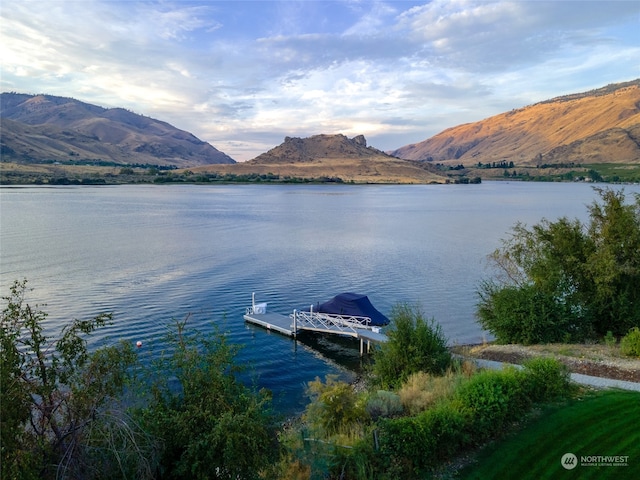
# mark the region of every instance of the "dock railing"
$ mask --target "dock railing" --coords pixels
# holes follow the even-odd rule
[[[369,330],[373,329],[370,325],[371,321],[370,317],[349,316],[321,313],[310,311],[299,311],[295,310],[291,316],[293,320],[294,330],[301,329],[312,329],[320,331],[325,331],[340,332],[353,335],[359,330],[365,329]]]

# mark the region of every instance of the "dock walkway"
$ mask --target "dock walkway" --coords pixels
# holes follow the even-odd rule
[[[244,316],[245,321],[262,327],[270,331],[274,331],[284,335],[296,337],[299,331],[307,331],[331,334],[345,335],[353,337],[360,341],[360,353],[363,354],[366,346],[366,351],[370,353],[371,345],[375,343],[383,343],[388,340],[387,336],[368,325],[365,317],[345,317],[337,315],[322,314],[313,312],[299,312],[295,310],[292,314],[288,316],[276,313],[266,312],[266,304],[254,305],[248,307]]]

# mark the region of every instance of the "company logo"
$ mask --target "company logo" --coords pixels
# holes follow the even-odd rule
[[[568,470],[572,470],[576,467],[578,463],[576,455],[572,453],[565,453],[561,458],[561,463],[562,467]]]
[[[629,465],[629,456],[614,455],[612,456],[592,455],[588,456],[580,456],[579,462],[577,456],[572,453],[565,453],[561,458],[561,464],[564,469],[571,470],[578,466],[585,467],[625,467]]]

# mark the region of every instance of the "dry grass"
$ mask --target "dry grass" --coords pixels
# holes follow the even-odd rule
[[[2,162],[0,169],[5,173],[15,173],[26,176],[32,175],[37,176],[53,177],[57,176],[60,177],[65,176],[71,178],[79,178],[91,176],[117,175],[122,167],[86,165],[39,164],[24,164],[12,162]]]
[[[546,154],[552,149],[588,138],[614,128],[629,129],[640,122],[640,113],[636,106],[640,100],[640,86],[636,84],[599,96],[586,96],[574,99],[541,103],[497,115],[478,122],[461,125],[448,129],[425,141],[400,148],[395,153],[403,158],[420,159],[431,157],[436,161],[450,160],[467,165],[496,162],[505,159],[513,160],[518,166],[535,165],[539,154]],[[587,142],[589,154],[596,147],[604,149],[609,162],[639,163],[638,147],[631,144],[625,135],[609,135],[606,143]],[[564,156],[564,162],[581,162],[579,155],[586,153],[577,148],[575,159]],[[610,154],[623,149],[622,158]]]
[[[549,344],[525,346],[514,344],[503,345],[491,344],[486,344],[470,346],[459,346],[452,348],[453,352],[469,358],[479,358],[517,364],[531,358],[540,357],[552,357],[557,359],[567,366],[571,372],[595,376],[636,382],[640,382],[640,359],[627,358],[621,353],[619,344],[590,343],[588,344]]]
[[[373,157],[364,158],[320,158],[311,162],[277,162],[261,164],[245,162],[232,165],[211,165],[203,167],[191,168],[194,173],[245,174],[275,174],[281,177],[316,178],[323,177],[336,177],[345,182],[386,184],[384,183],[404,184],[444,183],[445,178],[431,171],[429,166],[383,156]]]
[[[502,350],[506,351],[511,350],[525,350],[531,354],[551,356],[566,356],[581,359],[598,361],[617,360],[629,360],[633,364],[633,360],[630,360],[621,353],[619,344],[610,345],[595,343],[589,344],[545,344],[524,346],[516,345],[496,345],[490,344],[474,346],[469,349],[469,353],[474,354],[487,349]]]
[[[448,371],[444,376],[436,376],[423,372],[419,372],[411,375],[398,392],[402,404],[405,410],[412,415],[422,412],[433,406],[442,400],[451,397],[460,383],[466,378],[470,377],[476,370],[476,367],[470,362],[464,361],[458,371]]]

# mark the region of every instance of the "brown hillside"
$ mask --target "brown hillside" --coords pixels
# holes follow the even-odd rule
[[[360,135],[350,139],[341,134],[333,135],[326,135],[322,134],[303,139],[295,137],[285,137],[284,143],[253,159],[248,163],[257,164],[311,162],[327,158],[342,158],[346,159],[369,158],[373,156],[391,157],[383,152],[367,146],[365,137]]]
[[[184,167],[220,163],[234,163],[233,159],[187,132],[176,128],[165,122],[138,115],[121,108],[107,109],[68,98],[45,95],[29,95],[13,93],[2,93],[0,115],[2,122],[2,161],[15,161],[23,163],[37,163],[54,160],[106,161],[124,164],[134,163],[160,165],[173,165]]]
[[[247,162],[230,165],[212,165],[191,170],[195,172],[243,175],[252,174],[264,175],[271,174],[287,177],[314,179],[325,177],[330,178],[338,178],[345,182],[364,183],[443,183],[446,179],[438,174],[432,166],[423,162],[408,161],[390,156],[374,148],[367,147],[365,137],[361,135],[351,139],[343,135],[318,135],[303,139],[299,138],[286,137],[284,143]]]
[[[561,97],[491,117],[481,121],[450,128],[425,141],[403,147],[393,152],[395,156],[407,159],[441,162],[454,161],[465,164],[489,163],[504,160],[513,161],[520,165],[534,165],[544,163],[564,162],[587,163],[640,163],[640,145],[638,133],[640,122],[640,79],[622,84],[612,85],[590,92]]]

